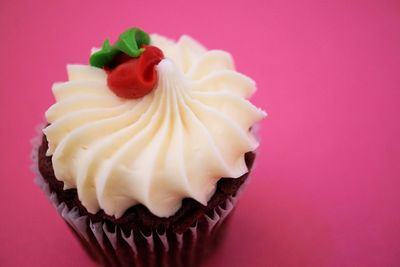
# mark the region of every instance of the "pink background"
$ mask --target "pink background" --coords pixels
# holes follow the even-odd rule
[[[0,78],[3,83],[0,93],[1,134],[0,239],[0,266],[94,266],[40,190],[33,183],[33,176],[28,169],[31,138],[36,124],[42,121],[44,111],[53,101],[50,89],[52,82],[66,80],[65,67],[67,63],[87,63],[90,47],[101,44],[105,37],[115,38],[122,31],[131,26],[139,26],[150,32],[160,32],[175,39],[185,32],[200,40],[209,48],[220,48],[230,51],[236,59],[237,68],[257,80],[259,90],[252,100],[269,112],[269,117],[263,122],[260,133],[262,143],[251,183],[243,195],[232,220],[228,237],[220,249],[204,266],[400,266],[400,124],[400,1],[231,1],[217,2],[205,0],[190,4],[186,1],[127,1],[116,4],[100,4],[96,1],[9,1],[0,2],[0,43],[1,51]]]

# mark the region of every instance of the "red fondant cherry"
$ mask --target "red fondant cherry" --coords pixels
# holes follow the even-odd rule
[[[144,51],[138,58],[132,58],[128,60],[124,59],[121,64],[112,69],[108,70],[107,82],[110,89],[119,97],[132,99],[133,98],[139,98],[151,92],[157,81],[157,73],[155,67],[164,57],[162,51],[156,47],[152,46],[143,46]]]

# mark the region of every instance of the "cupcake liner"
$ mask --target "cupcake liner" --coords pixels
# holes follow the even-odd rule
[[[93,222],[85,215],[81,217],[77,207],[71,209],[63,202],[59,202],[55,193],[51,192],[47,181],[43,178],[38,169],[38,151],[41,141],[42,131],[44,124],[37,126],[38,135],[32,141],[32,170],[36,177],[35,182],[42,190],[76,236],[92,258],[105,266],[194,266],[208,253],[215,249],[209,245],[215,245],[221,237],[220,229],[226,219],[233,209],[238,197],[239,192],[233,197],[227,198],[224,203],[216,207],[211,213],[211,215],[204,214],[198,221],[182,233],[175,233],[171,231],[163,230],[154,230],[148,234],[141,231],[126,233],[117,226],[110,227],[103,222]],[[244,185],[242,185],[239,191],[243,189]]]

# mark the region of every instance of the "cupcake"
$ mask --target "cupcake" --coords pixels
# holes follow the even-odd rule
[[[52,90],[56,101],[46,112],[46,123],[40,135],[40,140],[33,149],[38,183],[91,257],[104,266],[195,266],[210,252],[214,250],[223,233],[224,222],[232,210],[239,194],[248,178],[259,143],[253,132],[255,124],[267,115],[247,100],[255,91],[255,81],[236,71],[230,54],[220,50],[208,50],[189,36],[183,35],[177,42],[157,34],[148,34],[137,28],[131,28],[120,35],[113,45],[106,39],[101,49],[94,49],[90,57],[90,65],[67,65],[68,81],[54,84]]]

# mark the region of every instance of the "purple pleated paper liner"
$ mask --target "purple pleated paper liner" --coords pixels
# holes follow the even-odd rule
[[[105,266],[195,266],[203,257],[208,252],[208,248],[214,243],[222,224],[232,210],[235,202],[236,198],[228,198],[224,204],[217,207],[214,211],[212,216],[205,215],[197,221],[197,223],[181,234],[168,231],[160,231],[156,230],[147,235],[141,231],[135,232],[125,233],[117,227],[110,229],[104,222],[92,223],[87,216],[80,216],[77,208],[69,209],[65,203],[58,203],[56,195],[50,192],[47,182],[43,178],[38,175],[35,181],[44,192],[71,229],[79,239],[82,245],[93,259]]]

